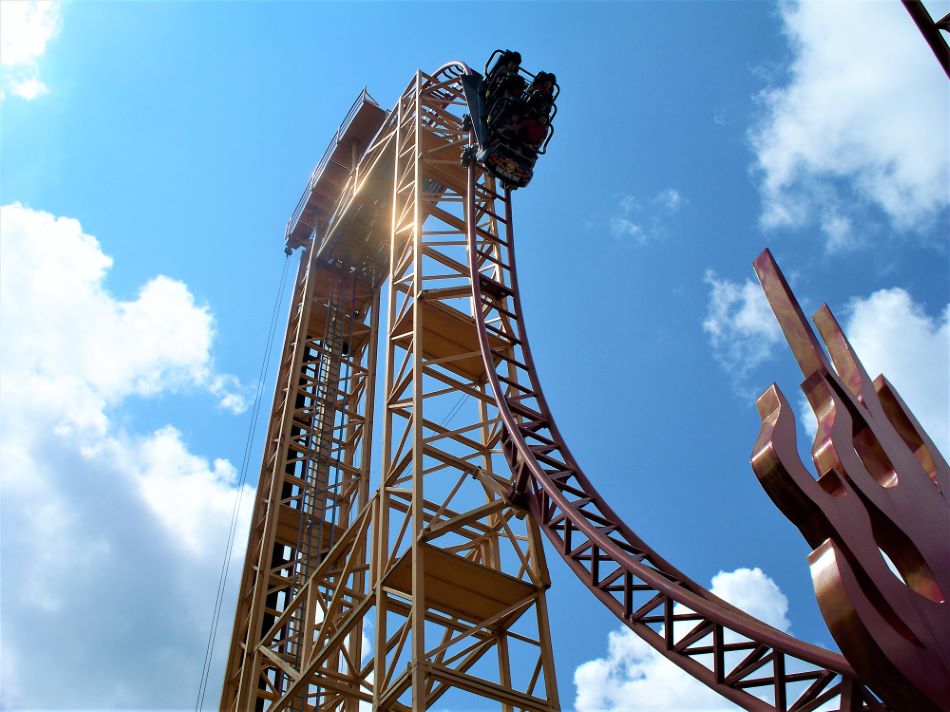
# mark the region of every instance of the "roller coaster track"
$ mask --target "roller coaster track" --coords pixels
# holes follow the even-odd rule
[[[308,367],[302,355],[331,333],[310,318],[309,266],[299,274],[282,373],[288,386],[278,391],[262,476],[221,709],[354,709],[363,702],[394,710],[431,706],[449,687],[501,702],[505,709],[559,709],[543,591],[549,582],[538,530],[543,530],[565,562],[600,601],[657,652],[725,698],[749,710],[884,710],[841,655],[800,641],[756,619],[693,582],[639,538],[598,493],[571,454],[544,397],[528,341],[517,279],[511,193],[476,162],[464,169],[458,160],[473,138],[460,114],[467,108],[461,78],[472,70],[455,61],[428,75],[418,72],[354,169],[318,245],[314,231],[307,265],[342,263],[357,268],[372,256],[374,269],[390,270],[385,417],[400,416],[399,428],[384,429],[384,468],[379,492],[369,498],[369,451],[361,446],[352,459],[348,505],[329,531],[340,534],[303,568],[304,584],[290,578],[299,559],[285,553],[301,540],[295,515],[297,464],[318,462],[319,454],[298,453],[299,413],[290,394],[317,397],[297,384]],[[356,323],[368,333],[348,354],[367,384],[374,383],[376,328],[381,280],[367,286]],[[422,418],[422,399],[457,392],[468,396],[479,412],[452,430]],[[535,675],[516,688],[510,679],[506,637],[533,645]],[[510,597],[501,608],[461,607],[472,580],[508,586]],[[342,403],[362,432],[371,432],[372,398],[358,383]],[[504,538],[515,547],[514,575],[478,552],[489,538],[496,550]],[[449,606],[427,582],[447,566],[460,574]],[[440,504],[423,496],[422,477],[459,478]],[[473,666],[493,649],[504,671],[496,682],[481,678]],[[509,628],[531,606],[539,623],[532,637]],[[362,633],[369,616],[375,616],[374,657],[364,662]],[[380,214],[392,210],[392,231],[382,227],[386,219],[358,223],[353,214]],[[445,637],[433,648],[426,645],[426,626],[442,625]],[[434,345],[447,318],[455,331],[441,352]],[[516,536],[508,525],[525,511],[527,532]],[[476,500],[452,499],[467,484],[479,490]],[[464,379],[434,370],[453,360]],[[483,431],[482,441],[472,440],[473,427]]]
[[[856,677],[848,662],[839,654],[800,641],[739,610],[688,578],[645,543],[602,498],[576,462],[556,424],[543,393],[529,346],[518,288],[510,191],[497,192],[494,180],[475,164],[467,172],[466,226],[475,319],[482,356],[503,424],[502,445],[513,474],[510,500],[529,511],[576,575],[623,623],[665,657],[727,699],[749,710],[886,709]]]

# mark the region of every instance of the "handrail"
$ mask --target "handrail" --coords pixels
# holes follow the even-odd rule
[[[320,160],[310,174],[306,188],[302,194],[288,222],[285,233],[285,238],[289,239],[291,232],[299,220],[302,213],[309,201],[312,190],[330,161],[333,154],[362,106],[367,103],[376,107],[380,106],[369,93],[368,89],[364,87],[350,108],[333,136]]]

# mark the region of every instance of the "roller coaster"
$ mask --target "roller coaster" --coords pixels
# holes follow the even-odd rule
[[[287,248],[301,250],[246,556],[221,702],[221,710],[324,710],[456,708],[498,706],[505,710],[560,710],[546,600],[549,579],[542,535],[596,598],[657,652],[728,700],[748,710],[887,709],[842,656],[788,636],[710,593],[645,543],[603,499],[571,453],[544,396],[528,340],[517,275],[512,190],[526,184],[548,132],[518,146],[520,172],[504,169],[491,157],[511,151],[491,121],[483,78],[462,62],[450,62],[430,74],[417,71],[390,112],[362,92],[311,177],[286,229]],[[374,421],[382,417],[380,487],[371,493]],[[376,377],[379,346],[385,352],[383,391],[377,410]]]

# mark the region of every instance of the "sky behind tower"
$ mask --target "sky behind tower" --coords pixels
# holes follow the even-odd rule
[[[4,709],[193,709],[265,342],[284,261],[282,231],[312,168],[362,86],[388,109],[416,69],[431,70],[453,58],[480,67],[496,47],[519,49],[528,68],[555,71],[562,89],[550,152],[539,161],[532,185],[514,196],[522,299],[546,396],[575,455],[612,507],[667,559],[719,594],[806,641],[832,647],[812,594],[804,541],[764,494],[747,462],[759,425],[753,399],[774,380],[802,411],[802,440],[812,420],[798,394],[799,373],[753,278],[751,261],[770,246],[809,315],[827,301],[872,374],[886,373],[946,455],[950,450],[950,209],[950,84],[898,0],[866,2],[396,3],[40,3],[0,1],[0,234],[0,529],[0,706]],[[728,708],[626,631],[548,550],[553,583],[549,603],[562,705],[583,710]],[[205,707],[216,707],[247,528],[246,506],[241,516]],[[262,433],[257,433],[242,501],[251,504],[259,465]],[[266,418],[275,373],[263,381]],[[950,3],[932,2],[931,14],[942,17]]]

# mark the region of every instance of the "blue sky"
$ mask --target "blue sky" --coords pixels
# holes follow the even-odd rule
[[[496,47],[520,49],[529,68],[556,71],[562,90],[552,147],[515,203],[522,296],[542,381],[560,426],[591,479],[636,532],[697,581],[746,598],[748,606],[807,641],[832,644],[814,602],[803,540],[761,490],[747,462],[759,425],[753,398],[774,380],[798,404],[798,371],[750,279],[753,257],[769,245],[809,313],[826,300],[845,326],[872,375],[884,370],[947,453],[950,153],[950,93],[940,68],[899,3],[688,2],[467,4],[397,3],[71,3],[41,6],[4,0],[0,140],[2,388],[2,707],[175,709],[192,708],[268,322],[283,263],[283,229],[311,169],[362,86],[388,108],[413,72],[459,58],[479,67]],[[676,682],[653,657],[617,631],[618,625],[549,550],[554,585],[549,600],[562,703],[584,709],[680,709],[715,706],[702,692]],[[229,590],[217,651],[227,648],[234,594]],[[247,483],[253,488],[261,451],[257,438]],[[58,686],[37,685],[38,675],[58,669]],[[215,705],[220,683],[219,658],[207,701]],[[274,374],[267,375],[265,414]]]

